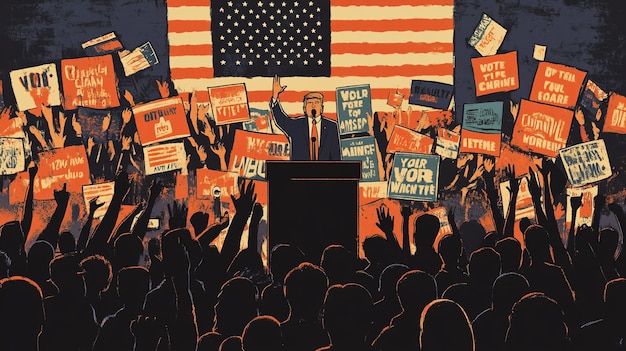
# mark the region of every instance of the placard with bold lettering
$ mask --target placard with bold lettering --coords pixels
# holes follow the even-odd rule
[[[388,183],[385,181],[375,181],[371,182],[359,182],[360,193],[359,200],[359,205],[362,206],[371,202],[379,200],[387,197],[387,191]]]
[[[565,147],[568,138],[573,116],[573,111],[566,109],[534,102],[522,99],[520,105],[513,132],[511,144],[525,151],[528,151],[552,157],[556,156],[559,150]]]
[[[500,157],[501,134],[503,103],[500,101],[496,102],[489,102],[464,105],[463,120],[462,126],[460,152],[478,153]]]
[[[216,197],[227,197],[238,194],[238,175],[237,173],[200,168],[196,170],[196,175],[197,197],[201,199],[213,199]]]
[[[90,185],[83,185],[83,194],[85,205],[88,211],[89,201],[97,197],[99,198],[95,201],[98,203],[105,203],[102,207],[98,208],[94,214],[94,218],[102,218],[105,214],[110,204],[113,197],[114,192],[115,182],[106,182]]]
[[[580,188],[567,188],[567,197],[566,222],[570,228],[571,226],[572,210],[573,210],[570,204],[570,199],[573,197],[581,197],[581,204],[576,213],[575,223],[577,227],[584,225],[591,227],[593,221],[594,203],[594,199],[598,194],[598,185],[588,187]]]
[[[129,76],[143,70],[153,66],[159,63],[159,61],[153,48],[150,42],[146,42],[146,43],[137,48],[123,56],[120,55],[120,59],[126,76]]]
[[[565,65],[547,62],[539,62],[530,95],[530,100],[538,102],[571,109],[576,105],[584,79],[588,73]]]
[[[178,97],[170,97],[172,98],[161,99],[144,104],[133,106],[133,112],[141,144],[147,146],[159,142],[167,141],[186,137],[190,135],[189,127],[187,123],[186,116],[182,103],[182,100]]]
[[[605,132],[613,133],[626,134],[626,97],[613,92],[610,95],[603,130]]]
[[[155,145],[143,148],[145,165],[145,174],[149,175],[183,169],[186,165],[186,154],[184,144],[183,142],[179,142],[175,143],[171,143]]]
[[[496,54],[503,41],[506,34],[507,30],[485,13],[483,13],[480,21],[473,33],[468,42],[470,46],[474,47],[482,56],[488,56]]]
[[[578,187],[594,183],[609,178],[612,174],[610,162],[604,141],[600,139],[571,146],[560,150],[559,154],[566,170],[567,176],[570,183],[573,187]]]
[[[0,140],[0,175],[9,175],[16,174],[25,170],[25,160],[24,139],[14,138],[6,138],[2,137]]]
[[[517,52],[513,51],[508,53],[476,58],[472,58],[471,61],[475,82],[476,96],[481,96],[499,92],[507,92],[519,89],[519,76],[518,69]]]
[[[341,139],[341,158],[345,161],[361,161],[361,181],[365,182],[372,181],[379,181],[380,179],[377,148],[375,137],[371,136],[363,137],[345,139]]]
[[[597,113],[601,102],[605,101],[608,96],[609,95],[605,92],[591,80],[588,80],[581,99],[581,105],[595,116]]]
[[[388,95],[387,101],[387,105],[392,106],[390,107],[398,108],[401,106],[404,99],[404,95],[397,91],[393,92],[390,91]]]
[[[19,110],[22,111],[40,107],[42,104],[52,106],[57,106],[61,104],[59,82],[55,63],[14,70],[9,73],[13,90]]]
[[[418,105],[435,108],[436,109],[447,110],[450,104],[453,94],[453,86],[449,84],[439,82],[419,80],[412,80],[409,100],[409,104]]]
[[[111,55],[100,56],[61,60],[62,81],[64,96],[64,109],[69,110],[78,108],[79,106],[97,109],[103,109],[120,106],[118,88],[118,81],[114,69],[113,60]]]
[[[341,87],[336,89],[337,108],[336,108],[340,135],[360,133],[369,131],[368,114],[372,114],[371,94],[369,85],[360,85],[358,86]]]
[[[213,87],[209,87],[208,90],[213,118],[218,125],[242,122],[250,119],[250,114],[246,88],[245,83]]]
[[[101,36],[93,39],[83,43],[81,45],[87,55],[92,56],[104,55],[110,53],[123,49],[123,45],[116,36],[117,35],[113,32]]]
[[[256,132],[267,133],[271,133],[271,130],[269,122],[269,111],[254,108],[250,108],[250,116],[251,120],[244,121],[242,124],[243,129],[247,131]]]
[[[437,155],[431,155],[411,153],[396,153],[394,159],[392,170],[388,184],[388,197],[394,199],[400,199],[420,201],[437,201],[439,167],[440,157]]]
[[[290,156],[290,146],[288,138],[284,135],[258,133],[241,130],[236,130],[234,139],[233,148],[231,152],[228,170],[237,174],[241,177],[250,179],[261,180],[265,180],[265,164],[267,160],[289,160]]]
[[[39,154],[39,158],[38,171],[34,180],[34,199],[39,200],[45,200],[54,199],[54,190],[62,190],[63,184],[67,184],[66,190],[71,193],[82,193],[82,185],[91,184],[89,164],[85,148],[81,145],[77,145],[43,152]]]
[[[445,158],[457,159],[460,146],[460,134],[443,128],[439,128],[436,140],[435,153]]]
[[[403,152],[409,152],[431,154],[434,142],[432,138],[405,127],[396,124],[393,129],[386,149],[388,153]]]

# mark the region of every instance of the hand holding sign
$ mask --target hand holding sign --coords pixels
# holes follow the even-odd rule
[[[166,98],[169,97],[170,93],[169,87],[169,83],[166,81],[160,82],[162,81],[156,80],[159,92],[162,98]]]

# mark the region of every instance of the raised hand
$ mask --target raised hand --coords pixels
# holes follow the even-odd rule
[[[256,201],[257,196],[255,192],[255,183],[251,180],[240,179],[238,182],[239,191],[239,195],[236,199],[233,194],[230,195],[235,208],[237,212],[240,212],[247,216],[251,213],[253,205]]]
[[[87,151],[88,155],[91,155],[93,148],[95,145],[95,143],[93,137],[89,137],[87,141]]]
[[[511,115],[512,115],[514,120],[516,120],[519,110],[520,103],[516,104],[511,100],[510,103],[510,109]]]
[[[583,112],[581,108],[579,107],[577,107],[575,111],[575,118],[579,125],[581,126],[585,124],[585,117]]]
[[[528,182],[529,192],[530,192],[533,199],[538,200],[541,198],[541,187],[535,174],[531,167],[529,167],[529,174],[527,178]]]
[[[122,136],[121,140],[122,150],[130,150],[132,139],[130,136]]]
[[[67,190],[67,183],[64,183],[63,188],[60,190],[54,190],[54,194],[53,192],[55,203],[56,201],[57,205],[67,204],[68,203],[70,194]]]
[[[179,207],[177,201],[172,202],[172,207],[168,202],[167,206],[169,217],[168,226],[169,224],[169,229],[173,229],[182,228],[186,227],[187,223],[187,219],[188,209],[187,205],[185,203],[181,203]]]
[[[401,213],[402,217],[406,219],[407,218],[411,215],[412,215],[413,212],[410,206],[402,206],[401,211]]]
[[[118,194],[123,197],[129,190],[132,184],[132,181],[126,171],[122,170],[117,175],[114,185],[114,195],[117,196]]]
[[[82,134],[82,128],[80,124],[80,123],[77,122],[76,114],[75,113],[72,117],[71,122],[73,130],[74,129],[76,136],[80,137]]]
[[[547,178],[549,174],[552,170],[554,166],[554,164],[551,160],[544,158],[542,164],[542,166],[537,166],[538,169],[544,178],[545,179]]]
[[[257,203],[255,203],[253,208],[252,215],[252,221],[256,221],[256,222],[260,221],[263,216],[264,212],[263,207],[261,204]]]
[[[49,129],[53,147],[56,148],[61,148],[65,145],[66,136],[64,133],[66,121],[67,120],[63,112],[59,112],[59,132],[57,133],[52,123],[49,122]]]
[[[162,182],[158,180],[154,180],[151,185],[149,189],[149,201],[155,201],[156,199],[160,194],[163,188],[163,184]]]
[[[93,216],[97,209],[103,206],[104,206],[105,203],[104,202],[100,203],[97,202],[99,198],[99,196],[97,196],[89,200],[89,210],[90,216]]]
[[[128,101],[131,106],[135,106],[135,103],[133,95],[127,90],[125,90],[124,95],[125,99]]]
[[[159,92],[162,98],[166,98],[169,97],[170,93],[169,87],[169,83],[166,81],[160,82],[162,81],[156,80]]]
[[[388,234],[393,233],[394,225],[394,217],[389,214],[389,209],[385,206],[381,205],[376,211],[378,219],[376,225],[383,233]]]
[[[287,86],[282,86],[280,83],[280,77],[276,74],[273,79],[272,93],[272,97],[275,101],[276,100],[278,99],[280,94],[285,90]]]
[[[575,212],[581,207],[582,203],[582,196],[572,196],[570,199],[570,204],[573,213],[577,213]]]
[[[196,149],[198,155],[201,161],[204,162],[206,161],[208,155],[207,154],[203,145],[199,145]]]
[[[215,145],[213,145],[211,146],[211,150],[218,156],[221,158],[225,157],[226,151],[226,149],[223,143],[221,142],[220,142]]]
[[[511,194],[517,194],[519,191],[519,183],[520,183],[518,179],[516,179],[515,166],[511,164],[505,168],[505,174],[506,176],[509,180],[510,185],[509,186],[509,190]]]
[[[491,173],[493,170],[495,165],[495,161],[491,158],[486,158],[483,163],[484,169],[487,173]]]
[[[103,118],[102,131],[107,131],[110,125],[111,119],[111,114],[110,112]]]
[[[130,121],[132,117],[132,110],[128,108],[127,108],[123,110],[121,115],[122,117],[123,126],[126,126]]]

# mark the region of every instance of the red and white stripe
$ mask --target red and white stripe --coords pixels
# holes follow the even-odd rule
[[[331,77],[283,77],[280,82],[288,88],[280,97],[286,112],[296,114],[302,111],[302,97],[308,91],[321,91],[325,97],[325,115],[335,115],[335,88],[354,85],[370,84],[372,95],[372,106],[374,111],[388,111],[392,108],[386,104],[388,93],[397,90],[405,95],[404,104],[406,109],[412,79],[429,80],[453,84],[453,0],[331,0],[331,28],[332,32],[331,57]],[[172,79],[178,91],[206,90],[210,86],[240,83],[245,82],[251,107],[266,109],[271,96],[272,78],[265,77],[245,78],[213,78],[210,6],[210,0],[168,0],[168,36],[170,47],[170,66]]]

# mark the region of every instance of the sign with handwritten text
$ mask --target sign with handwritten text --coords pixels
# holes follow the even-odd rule
[[[38,171],[34,180],[34,199],[39,200],[45,200],[54,199],[54,190],[62,190],[63,184],[67,184],[66,190],[71,193],[82,193],[82,185],[91,184],[89,165],[85,147],[81,145],[77,145],[43,152],[39,154],[39,158]]]
[[[387,148],[387,153],[404,152],[411,152],[428,154],[432,152],[432,148],[434,143],[434,139],[397,124],[393,128],[392,133]]]
[[[577,187],[582,186],[603,180],[609,178],[612,174],[610,162],[604,141],[601,139],[579,144],[560,150],[559,155],[565,167],[568,179],[573,187]]]
[[[485,57],[473,58],[471,60],[475,83],[476,96],[481,96],[499,92],[505,92],[517,90],[519,87],[519,78],[517,56],[517,51]]]
[[[13,90],[19,110],[23,111],[39,107],[41,103],[48,106],[57,106],[61,104],[60,95],[60,89],[56,66],[56,64],[52,63],[38,66],[14,70],[9,73]],[[38,100],[42,100],[38,104]]]
[[[626,134],[626,97],[623,96],[616,93],[612,92],[610,96],[605,119],[603,130],[605,132],[613,133]]]
[[[369,85],[361,85],[357,86],[343,87],[336,89],[337,109],[336,108],[339,125],[339,131],[341,135],[365,132],[369,131],[368,114],[372,114],[371,94]]]
[[[409,100],[409,104],[414,105],[418,105],[435,108],[436,109],[447,110],[450,104],[453,94],[453,86],[449,84],[439,82],[419,80],[412,80]]]
[[[102,218],[105,214],[110,204],[113,197],[114,191],[115,182],[106,182],[90,185],[83,185],[83,195],[85,203],[88,209],[89,201],[97,197],[99,198],[95,201],[98,203],[105,203],[102,207],[98,208],[94,214],[94,218]]]
[[[16,138],[0,138],[0,175],[9,175],[16,174],[25,170],[25,160],[24,139]]]
[[[464,105],[460,152],[478,153],[500,157],[501,134],[503,103],[500,101],[496,102],[489,102]]]
[[[213,87],[209,87],[208,90],[213,117],[213,118],[218,125],[242,122],[250,119],[250,114],[245,83]]]
[[[482,56],[486,56],[495,55],[504,40],[507,30],[485,13],[483,13],[480,21],[473,33],[468,42],[470,46],[474,47]]]
[[[525,151],[533,152],[551,157],[555,157],[560,149],[565,147],[568,138],[573,116],[573,111],[566,109],[549,105],[542,104],[522,99],[520,105],[513,132],[511,145],[516,146]]]
[[[361,161],[361,181],[365,182],[372,181],[378,181],[380,176],[378,169],[378,157],[376,139],[372,136],[366,136],[368,137],[363,137],[344,139],[341,140],[341,158],[345,161]]]
[[[437,199],[439,168],[440,157],[437,155],[432,155],[412,153],[396,153],[394,159],[392,170],[388,184],[388,197],[394,199],[400,199],[420,201],[436,201]]]
[[[443,128],[439,128],[437,134],[436,140],[435,153],[439,155],[443,158],[455,159],[457,158],[460,146],[460,134]]]
[[[172,140],[186,137],[190,135],[189,127],[187,123],[186,114],[182,104],[182,100],[178,97],[170,97],[172,98],[161,99],[144,104],[133,106],[133,112],[141,144],[145,146],[160,142]]]
[[[543,61],[539,63],[533,83],[530,95],[530,100],[538,102],[571,109],[576,105],[581,90],[582,84],[587,74],[588,73],[565,65]]]
[[[605,92],[591,80],[588,80],[581,99],[581,105],[595,116],[597,113],[601,102],[605,101],[608,96],[609,95]]]
[[[186,165],[186,160],[187,156],[185,151],[184,142],[178,142],[176,143],[171,143],[155,145],[143,148],[145,165],[145,174],[148,175],[183,169]]]
[[[110,55],[70,59],[65,59],[61,61],[62,80],[64,95],[64,108],[67,110],[75,109],[80,106],[98,109],[103,109],[120,106],[118,88],[118,82],[115,74],[112,56]]]
[[[265,180],[265,164],[267,160],[289,160],[290,156],[290,146],[288,138],[284,135],[258,133],[241,130],[236,130],[234,139],[233,148],[231,152],[228,170],[237,174],[241,177],[250,179],[261,180]]]

